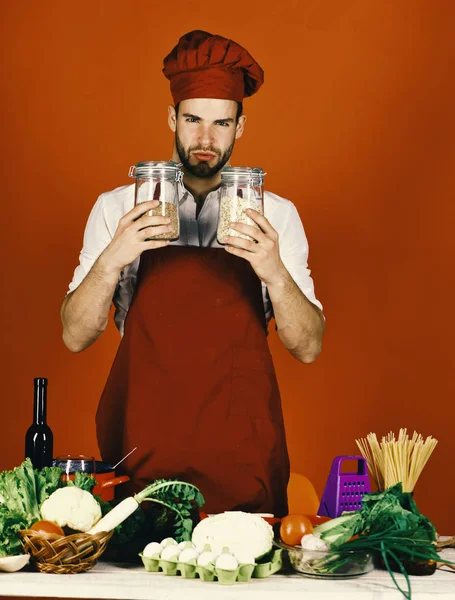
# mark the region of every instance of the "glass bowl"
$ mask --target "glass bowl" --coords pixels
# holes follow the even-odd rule
[[[372,553],[360,550],[338,551],[336,549],[328,550],[307,550],[303,549],[299,546],[289,546],[280,541],[274,541],[277,546],[287,550],[292,568],[297,572],[308,577],[323,579],[345,579],[358,577],[368,573],[373,570],[374,566]]]

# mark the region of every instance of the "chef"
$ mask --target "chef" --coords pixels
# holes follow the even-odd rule
[[[96,413],[97,438],[103,461],[113,464],[135,446],[139,447],[123,464],[135,491],[157,478],[178,478],[195,484],[204,494],[207,512],[238,510],[286,515],[289,466],[279,389],[267,340],[267,324],[274,315],[279,338],[292,355],[304,364],[313,362],[321,350],[324,320],[307,264],[308,244],[296,207],[288,200],[265,191],[263,216],[253,210],[249,215],[260,228],[235,223],[232,227],[255,241],[230,236],[227,246],[219,246],[216,237],[222,167],[228,165],[235,142],[245,130],[243,99],[256,93],[263,83],[263,70],[251,55],[235,41],[200,30],[184,35],[164,61],[164,74],[169,80],[174,103],[168,109],[168,124],[174,135],[172,160],[183,164],[184,176],[179,199],[181,234],[176,242],[145,240],[169,230],[169,219],[145,213],[159,203],[155,200],[134,206],[134,185],[124,186],[100,195],[87,221],[80,261],[61,309],[64,343],[76,353],[91,345],[105,330],[112,301],[115,306],[115,321],[122,338]],[[273,128],[273,110],[261,126]]]

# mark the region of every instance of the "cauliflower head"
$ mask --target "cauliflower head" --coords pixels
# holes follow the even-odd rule
[[[55,522],[62,527],[66,526],[78,531],[87,532],[94,524],[102,518],[101,509],[99,504],[91,493],[74,486],[68,486],[56,490],[45,500],[41,506],[41,514],[43,519]]]
[[[234,555],[247,553],[256,559],[272,549],[274,533],[273,528],[261,517],[254,514],[237,511],[229,511],[202,520],[193,530],[192,541],[197,548],[209,544],[213,552],[220,554],[223,548],[227,546]]]

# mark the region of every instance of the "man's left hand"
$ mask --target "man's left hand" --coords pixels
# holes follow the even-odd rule
[[[286,274],[286,269],[280,257],[279,250],[279,238],[278,234],[267,219],[258,212],[249,208],[246,212],[247,216],[257,223],[260,229],[254,227],[246,224],[238,223],[232,223],[231,228],[240,233],[248,236],[254,240],[254,241],[234,236],[227,236],[225,249],[232,254],[243,258],[249,261],[256,274],[265,284],[269,286],[281,280]]]

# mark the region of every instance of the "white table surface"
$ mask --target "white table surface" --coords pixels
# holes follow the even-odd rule
[[[404,598],[395,587],[387,571],[375,570],[368,574],[355,579],[334,581],[310,579],[297,575],[274,575],[266,579],[253,579],[247,583],[237,583],[231,586],[186,579],[178,576],[166,576],[161,573],[147,573],[142,566],[136,566],[99,562],[91,571],[73,575],[60,575],[23,571],[15,573],[0,573],[0,596],[119,599],[142,600],[205,600],[262,599],[279,600],[286,598],[303,600],[388,600]],[[447,567],[439,570],[432,576],[411,576],[412,600],[427,600],[431,597],[437,600],[455,600],[455,572]],[[455,549],[445,549],[441,555],[448,560],[455,562]],[[401,587],[405,588],[405,578],[396,574]]]

